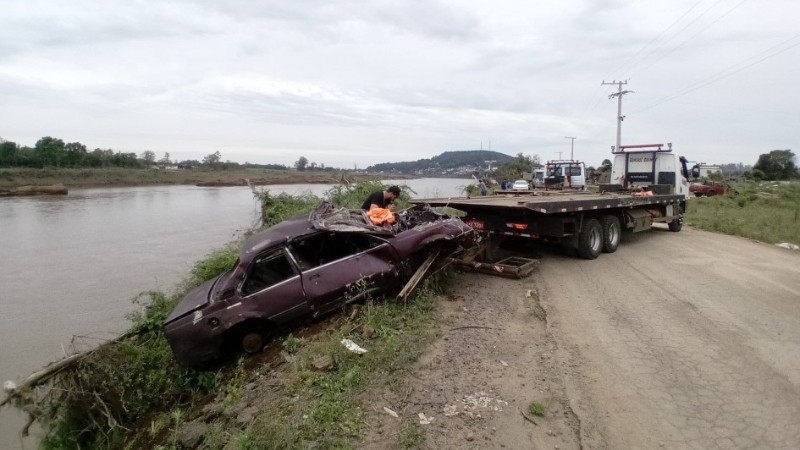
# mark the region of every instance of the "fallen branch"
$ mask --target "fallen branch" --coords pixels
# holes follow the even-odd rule
[[[525,413],[522,409],[518,408],[518,409],[524,418],[534,424],[538,426],[538,423],[531,417]]]
[[[460,327],[456,327],[449,330],[450,331],[452,331],[462,329],[497,329],[497,328],[485,326],[462,326]]]

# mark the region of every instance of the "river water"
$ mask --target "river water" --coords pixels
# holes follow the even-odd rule
[[[82,349],[115,337],[129,327],[125,316],[136,308],[131,300],[143,291],[154,290],[172,292],[188,273],[195,261],[236,238],[244,231],[258,223],[260,210],[249,188],[237,187],[149,186],[145,187],[74,189],[66,196],[0,198],[0,334],[0,382],[7,380],[21,381],[24,377],[74,348]],[[464,179],[394,180],[411,188],[417,198],[461,195],[464,186],[472,181]],[[23,422],[21,415],[7,406],[0,413],[0,449],[36,448],[35,438],[20,439],[17,434]],[[267,185],[271,193],[309,193],[321,195],[332,186],[328,185]]]

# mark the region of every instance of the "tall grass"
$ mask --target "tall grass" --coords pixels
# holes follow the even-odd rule
[[[744,183],[733,185],[726,195],[691,199],[685,219],[689,225],[707,230],[746,237],[769,243],[777,243],[786,242],[800,244],[800,183],[761,182],[763,183]]]

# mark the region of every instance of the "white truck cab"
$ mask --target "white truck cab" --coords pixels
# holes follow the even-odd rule
[[[672,153],[672,144],[668,142],[666,150],[663,144],[626,145],[613,152],[614,156],[610,181],[611,186],[617,185],[623,190],[640,188],[659,191],[658,194],[673,194],[688,196],[689,192],[688,173],[686,165],[687,160]]]

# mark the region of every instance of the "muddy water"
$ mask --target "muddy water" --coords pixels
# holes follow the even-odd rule
[[[0,381],[20,379],[75,347],[84,348],[116,336],[128,326],[125,316],[135,308],[131,301],[140,292],[155,289],[169,292],[183,279],[195,261],[229,241],[258,221],[259,210],[249,189],[236,187],[204,188],[189,186],[161,186],[157,187],[74,189],[62,197],[0,198],[0,342]],[[20,440],[17,433],[23,422],[22,417],[9,407],[0,411],[0,449],[36,448],[35,438]],[[448,196],[458,195],[468,180],[438,179],[403,180],[419,197]],[[269,185],[270,192],[323,194],[330,185]]]

